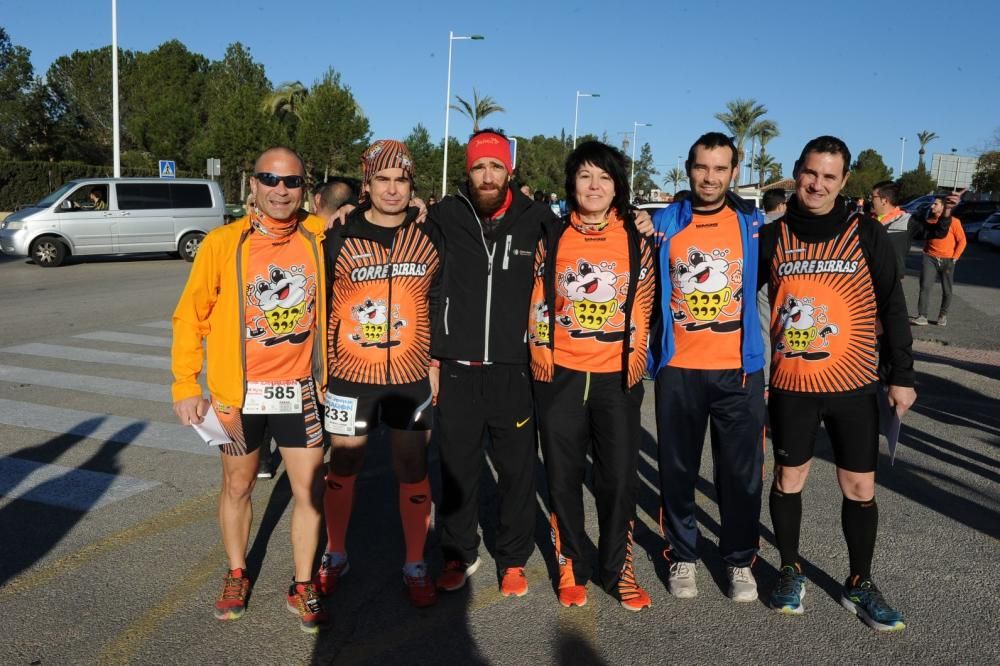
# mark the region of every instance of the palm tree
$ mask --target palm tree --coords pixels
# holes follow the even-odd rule
[[[714,117],[722,123],[732,136],[738,152],[738,162],[741,163],[744,157],[744,148],[745,140],[751,137],[753,129],[758,120],[767,113],[767,108],[753,99],[738,99],[727,102],[727,112],[715,113]]]
[[[753,160],[753,166],[761,176],[760,186],[764,186],[764,179],[763,175],[766,171],[770,180],[776,180],[775,176],[780,173],[781,165],[774,156],[762,152],[762,153]]]
[[[756,122],[751,133],[756,139],[760,141],[760,158],[763,159],[766,155],[765,147],[770,140],[777,137],[780,133],[776,122],[767,119]],[[758,170],[759,175],[758,188],[763,186],[765,169],[762,168]]]
[[[261,105],[262,110],[274,115],[281,124],[287,119],[293,118],[297,120],[300,116],[303,102],[308,95],[308,89],[299,81],[282,83],[264,98]]]
[[[673,185],[674,193],[676,196],[678,184],[687,180],[687,174],[683,169],[675,167],[666,173],[666,181]]]
[[[920,148],[918,152],[919,156],[919,160],[918,169],[925,170],[924,156],[925,154],[925,146],[932,141],[940,137],[935,133],[930,131],[923,131],[916,134],[920,145]]]
[[[480,98],[476,89],[474,89],[473,101],[470,105],[468,101],[457,95],[458,105],[451,105],[452,108],[469,118],[473,123],[473,132],[478,132],[480,128],[480,122],[489,115],[498,112],[505,112],[505,108],[498,104],[493,98],[488,95]]]

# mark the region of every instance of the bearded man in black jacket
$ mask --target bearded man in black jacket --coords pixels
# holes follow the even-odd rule
[[[427,223],[437,225],[444,240],[445,257],[440,286],[440,312],[433,331],[431,353],[440,374],[435,430],[440,449],[443,495],[438,511],[445,567],[436,584],[445,592],[460,589],[480,564],[478,553],[479,484],[484,460],[483,436],[488,433],[492,444],[491,460],[497,472],[499,515],[495,556],[503,595],[520,597],[528,591],[523,567],[534,549],[536,432],[526,336],[534,254],[544,224],[554,217],[546,204],[535,202],[510,186],[512,167],[509,141],[500,131],[484,130],[470,137],[466,158],[467,184],[429,209]]]

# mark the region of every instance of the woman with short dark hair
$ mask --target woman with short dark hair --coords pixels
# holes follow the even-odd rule
[[[636,230],[629,204],[630,193],[624,155],[614,148],[595,141],[583,142],[569,157],[565,166],[568,215],[547,225],[535,256],[536,275],[529,318],[529,334],[538,424],[549,485],[552,534],[560,566],[558,597],[563,607],[583,606],[587,601],[586,583],[591,576],[584,523],[583,492],[588,450],[593,452],[593,488],[598,510],[600,581],[605,590],[615,595],[627,610],[638,611],[650,606],[649,595],[636,582],[632,558],[634,518],[638,489],[637,465],[642,432],[640,418],[649,324],[655,290],[652,252],[648,241]]]

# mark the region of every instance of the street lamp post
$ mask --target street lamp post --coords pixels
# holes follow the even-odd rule
[[[900,163],[899,176],[902,176],[904,167],[904,161],[906,137],[900,137],[901,145],[901,154]]]
[[[637,128],[641,126],[644,127],[650,127],[653,125],[649,123],[641,123],[636,121],[634,122],[632,143],[631,158],[630,192],[630,196],[634,198],[634,184],[635,162],[635,152],[637,137]]]
[[[121,178],[120,147],[119,93],[118,54],[117,4],[117,0],[112,0],[112,72],[113,80],[112,84],[113,92],[113,172],[115,178]]]
[[[444,136],[444,152],[441,193],[442,199],[447,193],[447,180],[448,158],[450,107],[450,90],[451,80],[452,50],[453,42],[457,40],[481,40],[485,39],[483,35],[455,36],[453,31],[449,31],[449,45],[446,96],[446,110]]]
[[[573,148],[576,149],[577,139],[577,133],[579,110],[579,101],[580,97],[600,97],[600,93],[582,93],[580,90],[576,91],[575,115],[574,119],[573,142]]]

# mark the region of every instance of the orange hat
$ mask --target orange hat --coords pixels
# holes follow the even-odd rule
[[[365,183],[379,171],[391,168],[399,168],[403,170],[404,174],[411,178],[413,177],[413,162],[407,147],[400,141],[384,139],[375,141],[362,154],[360,162]]]

